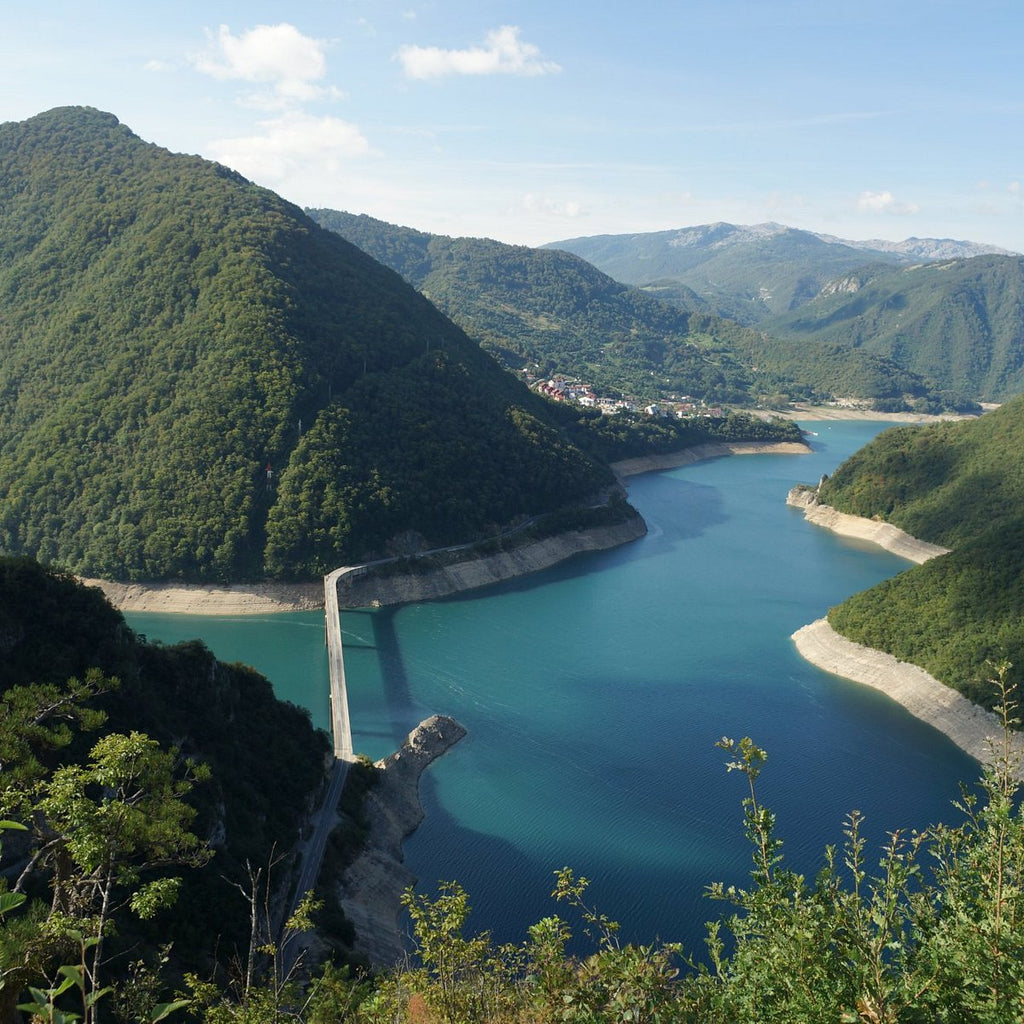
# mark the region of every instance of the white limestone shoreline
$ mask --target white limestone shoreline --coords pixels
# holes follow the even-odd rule
[[[845,537],[866,541],[877,545],[894,554],[920,564],[934,557],[948,553],[949,549],[917,539],[904,531],[882,520],[869,519],[844,513],[820,502],[815,489],[796,487],[787,494],[787,505],[803,509],[807,521]]]
[[[918,666],[902,661],[887,653],[857,643],[837,633],[823,617],[797,630],[792,637],[798,652],[808,661],[824,671],[879,690],[900,704],[916,717],[938,729],[969,755],[982,763],[991,763],[998,749],[993,745],[1002,740],[1002,727],[998,716],[974,703]],[[808,488],[793,488],[787,497],[787,505],[802,509],[807,520],[843,536],[873,543],[895,554],[918,564],[947,553],[949,549],[922,541],[887,523],[843,513],[819,502],[816,491]],[[1011,739],[1018,761],[1018,777],[1024,778],[1024,735],[1017,733]]]
[[[824,671],[879,690],[900,704],[916,717],[939,730],[970,756],[982,763],[991,763],[1002,742],[1002,727],[997,715],[975,704],[916,665],[900,661],[891,655],[853,642],[837,632],[822,618],[799,629],[791,636],[802,657]],[[1012,736],[1012,746],[1019,760],[1024,758],[1024,736],[1018,733]],[[1018,767],[1018,778],[1024,778]]]
[[[646,534],[646,525],[639,514],[618,525],[568,531],[489,556],[471,557],[431,572],[375,577],[375,583],[351,581],[352,594],[343,597],[342,606],[361,607],[422,601],[469,590],[542,570],[585,551],[605,550],[634,540]],[[287,584],[270,582],[219,587],[205,584],[119,582],[83,577],[83,584],[99,588],[117,609],[124,611],[220,616],[268,615],[286,612],[319,610],[324,607],[322,582]],[[664,455],[625,460],[611,465],[619,479],[650,471],[663,470],[721,456],[769,453],[806,454],[811,448],[799,442],[736,442],[700,445]]]
[[[666,454],[643,456],[619,461],[612,464],[612,468],[620,479],[649,472],[676,468],[708,459],[732,455],[771,454],[811,454],[811,448],[803,442],[717,442],[693,446]]]

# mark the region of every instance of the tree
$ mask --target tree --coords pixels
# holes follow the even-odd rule
[[[176,751],[163,751],[155,741],[140,732],[106,734],[94,744],[85,763],[48,767],[44,762],[53,751],[66,747],[72,739],[71,722],[99,726],[104,716],[85,708],[82,702],[115,684],[92,672],[84,685],[72,679],[65,691],[49,686],[14,687],[3,696],[5,715],[0,732],[0,799],[5,810],[30,823],[33,845],[13,890],[3,902],[8,910],[19,908],[31,878],[44,876],[50,889],[50,909],[43,915],[4,920],[0,982],[0,1015],[13,1020],[16,996],[49,959],[75,948],[78,964],[61,967],[63,981],[48,991],[80,989],[85,1024],[93,1020],[102,985],[104,942],[114,915],[126,909],[146,919],[175,899],[178,881],[165,870],[173,866],[203,864],[209,855],[201,840],[188,830],[195,812],[183,797],[208,774],[204,766],[181,760]]]

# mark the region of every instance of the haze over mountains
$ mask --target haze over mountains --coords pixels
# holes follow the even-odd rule
[[[853,241],[772,223],[747,226],[719,223],[649,233],[580,237],[549,243],[543,247],[574,252],[617,280],[645,288],[688,309],[689,296],[695,293],[722,314],[745,324],[758,324],[800,306],[845,272],[876,263],[895,266],[940,259],[966,259],[980,255],[1017,255],[997,247],[948,239],[908,239],[901,242]]]
[[[339,211],[309,210],[311,216],[402,274],[475,338],[514,368],[535,363],[539,372],[576,374],[600,385],[618,387],[646,400],[684,392],[736,403],[776,405],[790,399],[825,400],[850,397],[916,411],[972,410],[975,396],[997,394],[999,389],[986,387],[988,380],[1005,377],[1020,336],[1000,321],[991,359],[979,358],[971,337],[959,337],[944,357],[912,362],[897,347],[867,346],[840,329],[800,330],[766,314],[766,300],[752,297],[761,290],[789,288],[784,307],[794,305],[793,291],[806,290],[807,304],[853,274],[870,274],[861,250],[786,229],[727,231],[729,289],[722,278],[716,296],[700,296],[680,281],[629,288],[576,255],[555,249],[510,246],[491,240],[438,236]],[[725,257],[714,255],[718,230],[692,229],[689,261],[718,260],[725,271]],[[753,302],[764,320],[747,328],[711,309],[713,300],[732,308]],[[966,376],[953,365],[968,350],[975,351],[976,370]],[[980,257],[1002,261],[1010,276],[1021,271],[1018,257]],[[896,306],[884,295],[874,311],[881,322]],[[663,248],[661,235],[631,237]],[[1002,301],[994,278],[992,302]],[[884,267],[901,264],[902,258],[891,257]],[[642,277],[635,269],[623,277]]]

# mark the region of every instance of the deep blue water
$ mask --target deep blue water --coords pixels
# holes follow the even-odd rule
[[[554,870],[566,864],[592,879],[591,898],[604,913],[621,921],[625,938],[677,940],[697,951],[705,921],[721,911],[702,896],[710,881],[745,882],[751,858],[742,834],[743,778],[726,772],[718,738],[750,736],[770,753],[760,784],[762,800],[775,811],[790,864],[813,875],[826,844],[841,842],[844,815],[862,810],[870,836],[951,819],[958,780],[973,781],[978,767],[946,739],[879,694],[814,669],[796,654],[789,635],[849,595],[908,567],[900,559],[809,525],[784,499],[794,482],[814,482],[873,436],[881,423],[811,423],[813,455],[730,457],[631,479],[630,498],[649,524],[649,536],[614,551],[585,555],[540,574],[447,600],[393,609],[342,613],[355,748],[376,757],[391,752],[416,723],[433,712],[453,715],[469,729],[468,736],[425,774],[422,789],[428,818],[406,845],[407,862],[427,892],[440,880],[457,879],[470,891],[474,925],[502,941],[523,939],[528,924],[555,911],[549,896]],[[134,627],[166,642],[201,634],[220,658],[250,662],[271,677],[280,695],[310,708],[317,725],[328,721],[321,613],[250,620],[131,615]]]

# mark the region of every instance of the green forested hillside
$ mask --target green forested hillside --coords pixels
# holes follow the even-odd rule
[[[566,372],[582,377],[606,393],[626,393],[647,401],[671,392],[698,395],[712,401],[747,402],[751,375],[707,332],[698,337],[691,332],[688,315],[613,280],[582,260],[566,253],[503,244],[489,239],[441,237],[334,210],[311,210],[309,215],[403,275],[475,339],[517,369],[524,365],[536,366],[539,373]]]
[[[609,482],[610,471],[576,449],[539,399],[529,393],[399,277],[274,195],[218,165],[143,143],[111,115],[86,108],[64,108],[0,127],[0,552],[27,553],[85,574],[127,579],[233,579],[310,575],[381,550],[389,538],[414,529],[434,544],[466,539],[493,525],[577,500]]]
[[[875,266],[838,277],[823,292],[793,312],[765,322],[765,329],[775,336],[813,340],[862,349],[893,360],[908,370],[936,383],[936,387],[987,401],[1003,401],[1024,391],[1024,258],[1017,256],[984,255],[969,259],[949,260],[899,269]]]
[[[883,518],[917,537],[951,548],[951,553],[932,560],[852,598],[830,612],[829,621],[846,636],[919,665],[984,704],[993,698],[985,683],[992,675],[992,664],[1005,659],[1024,665],[1024,634],[1020,628],[1024,611],[1024,396],[976,420],[886,430],[848,460],[819,489],[819,498],[826,504],[855,515]]]
[[[877,259],[896,266],[908,261],[904,255],[854,247],[835,239],[827,240],[810,232],[770,223],[751,226],[716,223],[679,229],[635,234],[590,236],[549,243],[545,248],[560,249],[579,255],[615,279],[649,289],[671,301],[677,301],[680,286],[698,294],[718,313],[749,326],[801,306],[833,278]]]
[[[560,371],[582,377],[604,390],[626,392],[644,401],[679,392],[739,404],[850,396],[901,402],[908,395],[941,408],[943,401],[922,378],[881,356],[838,346],[823,347],[804,341],[777,340],[706,312],[708,304],[693,294],[685,310],[659,300],[662,292],[625,287],[578,257],[562,251],[511,246],[490,240],[437,236],[338,211],[310,210],[311,216],[403,275],[478,341],[515,368],[535,363],[540,372]]]
[[[174,747],[178,778],[184,778],[189,757],[209,769],[209,777],[194,784],[187,800],[196,813],[188,827],[214,854],[206,866],[179,867],[183,887],[174,906],[148,922],[122,907],[116,912],[107,950],[115,973],[124,974],[129,960],[173,942],[175,963],[209,972],[216,956],[224,962],[246,949],[249,936],[249,907],[234,886],[248,883],[247,865],[266,870],[272,860],[285,858],[275,871],[275,884],[283,880],[300,825],[322,781],[330,744],[325,734],[312,728],[308,712],[275,699],[269,682],[247,666],[220,664],[200,641],[168,647],[145,643],[98,592],[25,558],[0,558],[0,814],[36,829],[31,838],[41,852],[37,869],[27,876],[25,890],[32,898],[46,892],[52,874],[71,873],[71,856],[89,858],[85,835],[103,819],[86,815],[84,803],[67,836],[66,862],[53,857],[57,838],[40,812],[29,815],[24,808],[41,800],[60,765],[87,763],[90,750],[102,736],[143,733],[166,751]],[[10,987],[33,958],[61,953],[59,923],[29,941],[26,931],[0,929],[0,1018],[9,1002]],[[6,869],[19,865],[11,884],[25,865],[21,833],[2,833]],[[119,881],[118,906],[125,890],[168,874],[170,861],[140,876]],[[93,914],[96,906],[64,906],[65,913]],[[11,941],[25,943],[22,960],[10,957]],[[115,820],[113,782],[108,782],[109,815]],[[124,839],[121,853],[130,859],[133,847]],[[98,711],[104,721],[89,721]]]
[[[1024,512],[1024,395],[975,420],[890,428],[844,462],[820,489],[821,501],[852,514],[870,517],[877,515],[919,538],[952,548],[994,527],[1009,523]]]

